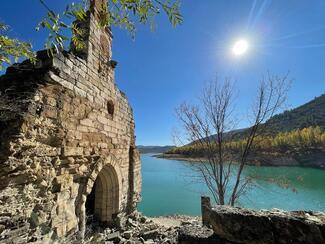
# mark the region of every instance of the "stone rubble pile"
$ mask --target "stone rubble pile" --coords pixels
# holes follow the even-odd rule
[[[231,243],[222,241],[221,239],[214,235],[212,229],[202,226],[200,217],[194,217],[179,215],[157,218],[151,218],[144,216],[138,212],[134,212],[133,214],[127,217],[120,217],[119,222],[124,226],[111,228],[102,228],[99,223],[93,223],[87,226],[86,235],[84,242],[88,244],[98,243],[113,244],[117,243],[124,244],[172,244],[181,243],[185,244],[200,243],[216,244],[221,243]],[[65,239],[64,242],[75,243],[79,243],[77,239],[73,240],[70,236],[70,239]],[[177,222],[180,224],[174,225],[168,225],[165,221],[169,222],[168,219],[172,222]]]
[[[136,212],[125,219],[119,219],[125,225],[120,228],[107,228],[100,232],[99,232],[85,240],[85,243],[126,243],[124,244],[141,243],[149,244],[158,243],[177,243],[177,231],[180,227],[170,227],[168,228],[162,225],[155,223],[151,220],[140,213]]]

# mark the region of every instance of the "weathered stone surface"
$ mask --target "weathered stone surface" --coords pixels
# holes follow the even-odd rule
[[[280,210],[266,211],[257,211],[227,206],[218,206],[210,209],[204,200],[204,207],[202,206],[203,213],[202,216],[205,216],[204,222],[212,228],[217,235],[227,240],[239,243],[311,243],[318,244],[325,243],[325,214],[323,213],[299,211],[288,212]]]
[[[140,198],[141,182],[139,155],[135,146],[134,124],[133,113],[125,95],[117,88],[114,79],[114,70],[109,63],[112,55],[111,50],[112,36],[108,28],[99,28],[96,19],[97,9],[93,7],[88,13],[86,23],[79,23],[85,30],[86,48],[80,52],[73,47],[70,52],[62,51],[49,58],[46,51],[38,52],[38,60],[36,65],[26,61],[8,68],[6,74],[0,77],[0,225],[5,226],[0,237],[0,242],[8,239],[15,228],[28,225],[27,238],[59,238],[77,233],[83,236],[86,228],[87,212],[90,208],[94,217],[106,224],[110,224],[118,213],[128,214],[132,212]]]
[[[145,240],[152,239],[156,238],[159,234],[158,230],[156,229],[152,230],[151,230],[143,232],[143,234],[141,235]]]
[[[108,234],[106,234],[105,239],[109,241],[118,241],[120,238],[120,232],[118,231]]]
[[[213,230],[204,226],[197,226],[190,224],[181,228],[180,229],[178,235],[178,243],[183,244],[198,244],[196,243],[203,244],[230,244],[234,242],[232,242],[225,240],[222,239],[215,234],[214,234]]]
[[[123,234],[123,235],[126,239],[130,239],[132,236],[132,231],[125,231]]]

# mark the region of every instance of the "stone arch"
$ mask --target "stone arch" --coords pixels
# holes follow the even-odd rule
[[[119,209],[118,202],[119,204],[119,187],[118,183],[117,176],[114,169],[111,165],[105,165],[99,173],[93,185],[92,191],[87,195],[86,206],[86,213],[87,211],[87,200],[90,202],[94,201],[94,203],[90,205],[90,211],[94,213],[95,218],[101,222],[107,223],[111,222],[115,214],[117,214]]]
[[[110,156],[105,159],[99,159],[96,163],[94,169],[88,177],[83,189],[82,193],[81,200],[77,207],[77,214],[79,218],[79,229],[82,236],[84,235],[86,226],[86,206],[87,196],[91,193],[93,188],[95,187],[95,200],[94,213],[97,218],[102,222],[110,223],[113,220],[114,216],[118,214],[121,208],[121,203],[123,183],[121,171],[117,160],[114,157]]]

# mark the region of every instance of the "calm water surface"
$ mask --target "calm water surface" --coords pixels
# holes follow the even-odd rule
[[[139,210],[149,216],[153,216],[175,214],[200,215],[200,195],[209,193],[204,184],[200,183],[191,177],[194,173],[187,162],[181,161],[154,158],[149,154],[141,154],[142,166],[142,201],[139,206]],[[279,208],[287,210],[306,210],[325,211],[325,170],[321,170],[309,168],[291,167],[260,167],[248,166],[244,173],[245,175],[252,174],[256,174],[267,177],[282,176],[290,180],[290,189],[286,189],[276,184],[260,180],[255,182],[256,187],[249,189],[247,193],[241,200],[239,206],[257,209],[264,209]],[[298,191],[292,191],[293,187]]]

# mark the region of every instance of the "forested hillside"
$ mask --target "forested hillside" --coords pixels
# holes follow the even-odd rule
[[[273,116],[266,124],[266,127],[275,132],[286,132],[291,131],[295,129],[302,129],[302,128],[319,126],[321,129],[325,129],[325,94],[322,95],[303,105],[291,110],[286,111],[278,115]]]
[[[295,164],[305,165],[311,165],[319,167],[325,166],[325,94],[324,94],[301,106],[274,116],[263,125],[260,129],[259,135],[255,140],[253,156],[258,157],[264,156],[264,165],[271,161],[275,161],[277,157],[287,158],[295,161]],[[174,148],[166,153],[170,155],[181,155],[185,157],[196,158],[203,158],[206,150],[194,142],[185,146]],[[224,146],[231,152],[235,152],[241,149],[245,143],[245,137],[249,129],[243,129],[227,133],[227,141]]]

